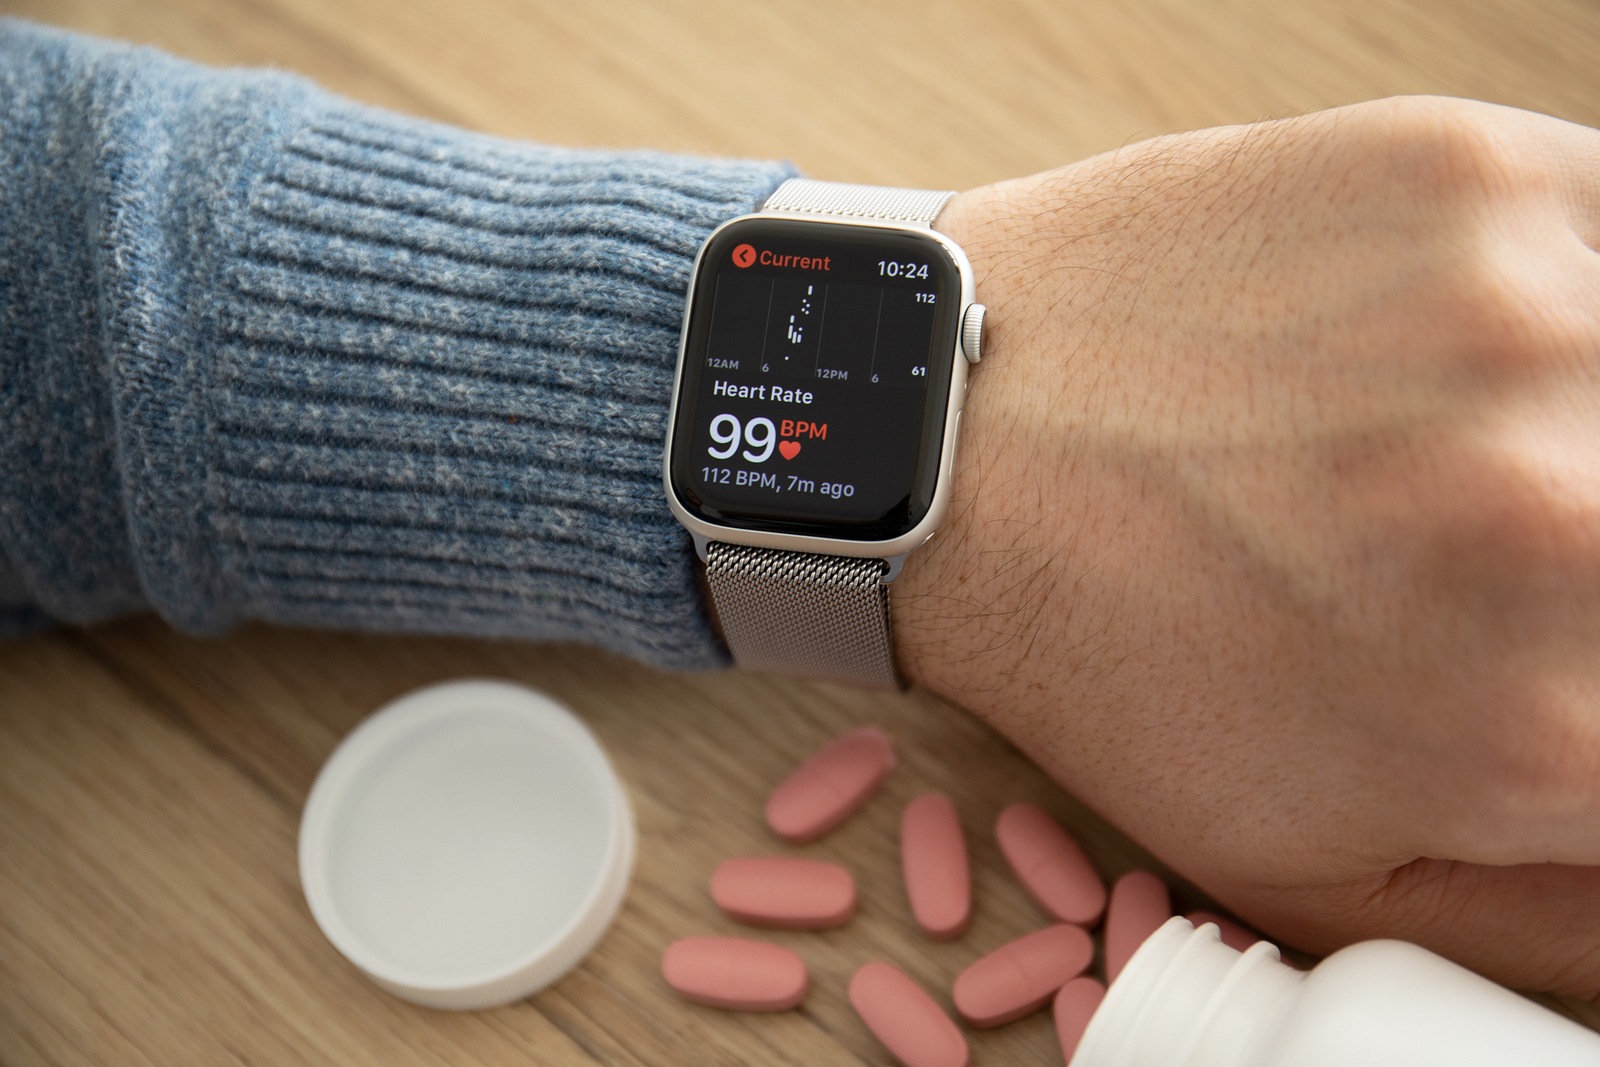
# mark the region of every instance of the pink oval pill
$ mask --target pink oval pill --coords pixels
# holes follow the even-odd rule
[[[804,962],[792,950],[767,942],[725,937],[700,937],[676,941],[664,951],[661,966],[662,974],[670,986],[684,997],[703,1004],[724,1009],[752,1011],[781,1011],[796,1007],[804,998],[808,988],[808,975]]]
[[[1185,916],[1196,928],[1207,923],[1217,925],[1221,942],[1238,951],[1242,952],[1263,938],[1259,935],[1232,921],[1219,915],[1205,911],[1194,911]]]
[[[966,929],[970,917],[971,887],[967,852],[959,818],[952,803],[940,794],[929,793],[916,798],[905,807],[901,823],[902,864],[907,893],[915,919],[928,936],[940,940],[956,938]]]
[[[1064,1059],[1069,1064],[1094,1014],[1105,997],[1105,986],[1092,977],[1084,976],[1069,981],[1056,995],[1053,1007],[1054,1022]]]
[[[1106,891],[1102,881],[1077,843],[1043,810],[1031,804],[1016,804],[1004,809],[996,822],[996,836],[1003,853],[1025,887],[1043,909],[1059,921],[1091,926],[1098,920],[1105,907]]]
[[[843,736],[811,756],[773,791],[766,806],[766,820],[775,833],[791,842],[802,843],[816,839],[839,825],[868,799],[896,765],[891,741],[881,730],[866,726]]]
[[[956,979],[952,993],[956,1009],[971,1026],[982,1028],[998,1026],[1031,1013],[1046,1004],[1064,984],[1081,974],[1093,959],[1093,943],[1086,931],[1075,925],[1059,923],[1014,940],[969,965]]]
[[[746,923],[795,929],[823,929],[841,925],[853,915],[856,904],[856,888],[850,872],[835,864],[800,858],[770,856],[737,858],[725,861],[713,872],[710,891],[715,902],[732,917]]]
[[[1173,916],[1166,883],[1148,871],[1130,871],[1117,880],[1111,892],[1104,935],[1106,980],[1113,983],[1131,957],[1150,935]]]
[[[850,981],[848,995],[855,1010],[875,1036],[905,1067],[966,1067],[969,1055],[966,1041],[957,1026],[922,987],[897,969],[881,962],[871,962],[858,969]]]

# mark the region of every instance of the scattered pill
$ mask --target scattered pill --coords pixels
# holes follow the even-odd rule
[[[683,997],[710,1006],[733,1010],[772,1012],[792,1009],[805,998],[809,982],[806,966],[797,954],[781,946],[761,941],[724,937],[703,937],[680,940],[667,947],[660,966],[666,982]]]
[[[1088,933],[1076,925],[1060,924],[1038,930],[1010,942],[969,965],[955,980],[952,993],[957,1012],[972,1026],[985,1029],[1010,1022],[1043,1007],[1063,985],[1087,969],[1093,957],[1093,943]]]
[[[797,929],[823,929],[839,926],[850,919],[856,907],[856,888],[851,873],[839,865],[815,860],[774,856],[737,858],[724,861],[712,875],[711,894],[718,906],[735,919],[752,924]]]
[[[907,893],[915,920],[930,938],[948,940],[959,936],[967,928],[971,907],[971,881],[966,847],[959,818],[952,803],[944,795],[929,793],[916,798],[905,807],[901,823],[901,840],[903,871]]]
[[[997,820],[996,835],[1002,851],[1020,880],[1041,907],[1059,921],[1091,926],[1099,919],[1106,905],[1106,892],[1104,884],[1079,846],[1056,821],[1040,808],[1030,804],[1016,804],[1005,809]]]
[[[896,765],[892,741],[879,729],[867,726],[845,735],[814,754],[781,783],[769,798],[766,808],[766,820],[775,833],[792,843],[802,843],[817,839],[840,824],[866,801]]]
[[[1056,995],[1053,1007],[1053,1015],[1058,1038],[1064,1059],[1069,1064],[1095,1012],[1105,996],[1105,986],[1092,977],[1082,976],[1066,983]]]
[[[983,1030],[1002,1025],[1043,1008],[1062,986],[1084,972],[1094,957],[1094,942],[1082,927],[1065,923],[1045,927],[1007,943],[973,963],[955,978],[955,987],[950,991],[957,1010],[968,1023]]]
[[[1167,886],[1159,878],[1147,871],[1130,871],[1117,880],[1111,891],[1104,936],[1106,980],[1108,984],[1114,981],[1127,962],[1148,937],[1173,916]]]
[[[1228,919],[1213,913],[1204,911],[1193,911],[1185,917],[1197,928],[1206,923],[1217,925],[1221,942],[1241,952],[1262,939],[1259,935]]]
[[[1059,923],[1014,940],[969,965],[956,979],[951,993],[958,1015],[976,1029],[1000,1026],[1054,1002],[1052,1014],[1063,1057],[1069,1066],[1111,983],[1147,938],[1171,916],[1168,887],[1151,872],[1130,871],[1108,891],[1079,845],[1047,812],[1032,804],[1015,804],[1001,812],[994,831],[1002,852],[1029,893]],[[723,1009],[765,1012],[788,1010],[804,1001],[810,980],[802,958],[783,946],[743,938],[701,937],[677,941],[662,954],[661,971],[670,986],[687,999]],[[835,864],[792,857],[764,856],[727,859],[711,876],[712,897],[729,916],[748,923],[797,929],[822,929],[844,924],[855,912],[857,893],[851,872]],[[894,768],[897,759],[888,736],[868,726],[839,738],[807,759],[769,796],[765,818],[776,833],[795,844],[814,840],[836,827],[862,806]],[[951,940],[965,932],[971,916],[972,886],[967,848],[958,813],[948,797],[928,792],[907,804],[901,818],[901,853],[907,896],[918,925],[932,939]],[[873,1034],[904,1067],[968,1067],[969,1050],[961,1029],[922,986],[894,967],[876,961],[857,969],[847,988],[850,1002]],[[1241,952],[1261,939],[1251,931],[1210,911],[1191,911],[1186,918],[1196,926],[1215,924],[1222,942]],[[1086,929],[1103,917],[1106,984],[1085,974],[1096,946]]]
[[[905,1067],[967,1067],[969,1054],[965,1039],[954,1022],[922,987],[897,969],[882,962],[870,962],[856,971],[849,984],[848,995],[855,1010],[875,1036]]]

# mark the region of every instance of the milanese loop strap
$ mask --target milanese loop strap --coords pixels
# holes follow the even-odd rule
[[[784,182],[764,201],[763,210],[812,213],[926,224],[931,224],[954,194],[950,191],[934,191],[849,184],[794,178]]]
[[[881,581],[888,564],[880,559],[845,557],[758,548],[711,542],[707,547],[707,580],[730,650],[739,666],[881,689],[898,689],[890,636],[888,587]]]

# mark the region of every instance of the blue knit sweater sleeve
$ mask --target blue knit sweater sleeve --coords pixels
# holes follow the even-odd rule
[[[698,594],[689,544],[662,502],[660,455],[687,275],[698,242],[720,221],[752,208],[788,173],[783,166],[629,153],[564,151],[496,140],[356,106],[285,75],[207,70],[146,51],[0,19],[0,630],[14,632],[52,620],[88,622],[150,608],[185,630],[212,634],[249,617],[291,624],[585,641],[657,664],[696,668],[723,662]]]

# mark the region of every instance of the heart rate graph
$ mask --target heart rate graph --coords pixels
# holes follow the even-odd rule
[[[935,309],[927,294],[907,288],[735,272],[724,274],[718,281],[718,307],[730,311],[718,317],[706,351],[706,367],[718,370],[737,370],[794,380],[922,388]]]
[[[815,288],[813,284],[808,284],[799,309],[790,315],[787,334],[787,338],[791,345],[800,345],[803,341],[803,335],[812,311],[812,298]]]
[[[762,366],[764,372],[788,378],[813,378],[817,359],[818,342],[826,312],[826,285],[800,278],[776,278],[772,285],[768,318],[769,326],[764,340]]]

